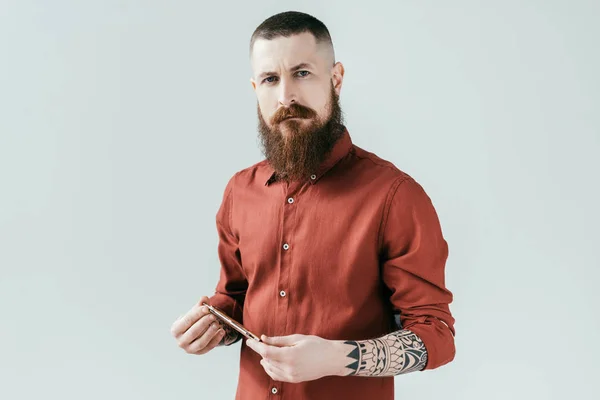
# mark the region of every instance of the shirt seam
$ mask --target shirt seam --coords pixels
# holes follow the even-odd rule
[[[401,173],[405,174],[403,172],[399,170],[396,166],[392,165],[388,165],[387,163],[382,163],[378,162],[371,157],[369,156],[361,156],[357,154],[356,149],[357,148],[353,148],[351,152],[355,157],[361,160],[367,160],[371,162],[376,166],[389,169],[395,172]]]
[[[238,171],[240,172],[235,173],[231,180],[230,184],[228,186],[229,188],[225,202],[229,202],[228,209],[228,217],[227,215],[228,223],[227,230],[229,234],[236,240],[236,245],[239,251],[239,237],[235,232],[233,228],[233,210],[234,196],[233,194],[235,185],[235,181],[238,175],[240,175],[242,171]],[[247,282],[248,278],[246,272],[243,267],[242,263],[240,261],[239,266],[240,271],[246,280]]]
[[[235,181],[237,177],[241,172],[237,172],[232,178],[232,180],[227,200],[229,202],[228,211],[228,225],[229,233],[237,239],[239,240],[239,238],[234,234],[233,223],[233,216],[234,198],[233,194],[235,186]]]
[[[407,175],[404,175],[397,178],[392,185],[386,197],[386,200],[382,214],[382,218],[380,224],[378,235],[378,248],[381,252],[383,243],[383,238],[385,230],[386,229],[392,202],[398,189],[402,183],[411,178]]]

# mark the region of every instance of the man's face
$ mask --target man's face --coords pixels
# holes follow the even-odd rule
[[[327,46],[317,44],[313,35],[309,33],[303,33],[286,38],[280,37],[270,40],[258,39],[254,44],[251,61],[254,75],[251,81],[257,95],[258,105],[259,129],[267,158],[278,172],[300,178],[313,171],[340,136],[341,114],[338,101],[344,71],[341,63],[333,64],[333,56]]]
[[[328,111],[326,107],[330,96],[332,77],[333,60],[326,46],[317,44],[313,35],[309,33],[303,33],[286,38],[280,37],[270,40],[258,39],[254,44],[251,61],[253,72],[252,84],[255,90],[262,115],[270,128],[273,124],[272,120],[276,112],[281,108],[288,107],[293,104],[298,104],[312,110],[317,114],[311,117],[323,121],[327,118]],[[294,119],[280,125],[284,134],[292,121],[304,127],[311,123],[310,119]],[[338,96],[341,84],[336,90]]]

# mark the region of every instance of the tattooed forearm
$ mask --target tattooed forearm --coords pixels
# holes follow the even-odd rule
[[[219,344],[221,346],[228,346],[238,341],[241,337],[241,335],[235,330],[229,326],[224,324],[222,326],[223,330],[224,328],[225,334],[223,338]]]
[[[421,339],[409,330],[400,330],[377,339],[358,341],[344,341],[348,351],[347,356],[346,375],[367,376],[393,376],[423,369],[427,361],[427,351]]]

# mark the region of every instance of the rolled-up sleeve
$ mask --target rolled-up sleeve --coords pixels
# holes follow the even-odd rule
[[[453,299],[453,294],[445,287],[445,266],[448,255],[448,245],[443,236],[439,220],[431,200],[420,185],[412,177],[404,176],[395,182],[388,195],[381,229],[382,273],[384,282],[391,292],[390,300],[395,310],[400,312],[401,329],[407,329],[419,336],[427,349],[428,359],[425,369],[433,369],[452,361],[455,355],[454,331],[454,319],[449,309],[449,305]]]
[[[220,271],[220,277],[216,287],[214,295],[210,299],[210,304],[221,309],[237,321],[243,324],[243,306],[248,284],[246,277],[243,271],[238,243],[238,238],[234,235],[231,224],[232,218],[234,183],[235,175],[228,183],[225,190],[220,208],[217,213],[216,222],[219,241],[218,244],[218,254],[221,266]]]

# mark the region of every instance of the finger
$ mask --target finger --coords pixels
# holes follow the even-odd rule
[[[185,315],[174,322],[171,328],[171,332],[174,337],[178,338],[203,316],[209,314],[208,308],[200,306],[196,303]]]
[[[178,339],[180,347],[188,345],[205,333],[209,327],[217,318],[212,315],[204,315],[197,321],[182,335]]]
[[[211,341],[201,350],[193,354],[195,354],[200,355],[205,354],[217,346],[221,342],[225,335],[225,332],[223,328],[220,328],[215,335]]]
[[[301,335],[280,336],[278,337],[269,337],[265,335],[261,335],[261,340],[270,345],[281,347],[293,346],[301,339]]]
[[[261,359],[260,363],[267,374],[274,380],[280,382],[285,382],[286,380],[283,375],[278,372],[275,368],[264,359]]]
[[[253,350],[264,358],[265,358],[266,348],[266,346],[256,340],[252,339],[246,339],[246,344]]]
[[[282,362],[274,360],[269,359],[265,359],[274,369],[278,370],[282,374],[289,377],[289,373],[286,371],[291,367],[289,363],[285,362]]]
[[[280,376],[282,377],[286,377],[288,375],[286,371],[282,368],[283,365],[267,359],[262,359],[263,362],[267,365],[275,372]]]
[[[249,347],[259,354],[264,358],[271,360],[283,361],[287,354],[285,348],[280,348],[263,343],[253,339],[248,339],[246,342]]]
[[[172,324],[171,331],[172,335],[177,338],[182,334],[202,316],[203,312],[198,305],[194,305],[187,313],[180,317]]]
[[[218,322],[213,322],[207,330],[202,335],[187,346],[186,351],[193,354],[204,349],[208,344],[215,336],[219,330],[220,326]]]

